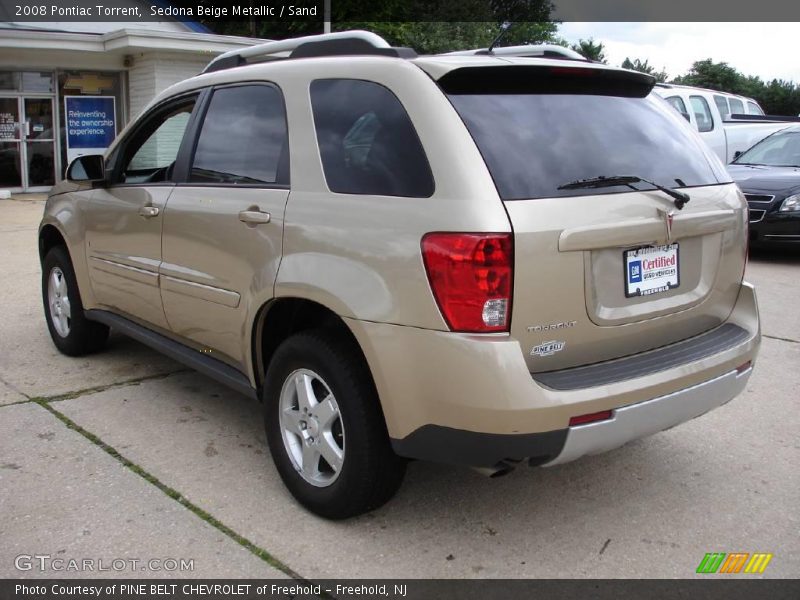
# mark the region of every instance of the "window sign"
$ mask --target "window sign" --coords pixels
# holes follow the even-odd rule
[[[114,139],[116,135],[115,100],[114,96],[64,96],[65,110],[67,159],[69,163],[79,156],[97,154],[103,154]]]

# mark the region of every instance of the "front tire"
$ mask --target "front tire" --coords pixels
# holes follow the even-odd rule
[[[361,514],[382,506],[397,492],[404,475],[406,462],[392,452],[376,391],[367,367],[358,349],[352,341],[326,329],[297,333],[286,340],[277,350],[269,366],[264,390],[265,424],[269,446],[276,467],[287,488],[300,503],[312,512],[329,519],[343,519]]]
[[[109,334],[109,327],[86,319],[76,279],[69,255],[64,247],[58,245],[47,252],[42,264],[42,291],[44,308],[48,329],[53,342],[61,353],[71,356],[79,356],[98,351],[104,346]]]

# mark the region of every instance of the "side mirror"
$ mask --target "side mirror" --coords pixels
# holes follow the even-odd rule
[[[75,182],[97,182],[105,180],[105,172],[104,159],[102,155],[86,155],[78,157],[71,162],[66,173],[66,179]]]
[[[737,160],[743,153],[742,151],[735,151],[733,158],[733,160]]]

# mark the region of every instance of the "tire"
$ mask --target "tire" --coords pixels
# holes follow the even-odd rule
[[[76,279],[69,255],[63,246],[56,246],[47,253],[42,264],[42,291],[44,310],[48,329],[53,342],[60,352],[69,356],[80,356],[98,351],[104,346],[109,334],[109,328],[105,325],[87,320],[84,315],[84,311]]]
[[[380,507],[396,493],[403,479],[406,463],[392,451],[378,397],[369,370],[354,342],[330,330],[312,330],[293,335],[279,346],[269,366],[264,389],[265,428],[273,461],[285,485],[300,504],[319,516],[337,520],[355,516]],[[302,400],[299,390],[306,390],[310,401]]]

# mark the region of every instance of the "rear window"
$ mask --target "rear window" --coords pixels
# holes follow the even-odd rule
[[[747,101],[747,114],[756,115],[764,115],[763,111],[760,108],[757,104],[751,101]]]
[[[504,94],[481,93],[449,94],[449,98],[465,123],[483,156],[501,197],[506,200],[571,196],[631,191],[629,187],[621,186],[588,190],[558,190],[560,186],[576,180],[607,176],[634,175],[672,188],[711,185],[731,180],[716,159],[711,159],[690,127],[664,100],[653,95],[642,98],[611,95],[595,95],[583,92],[575,94],[554,93]],[[648,184],[636,184],[637,189],[649,189]]]

